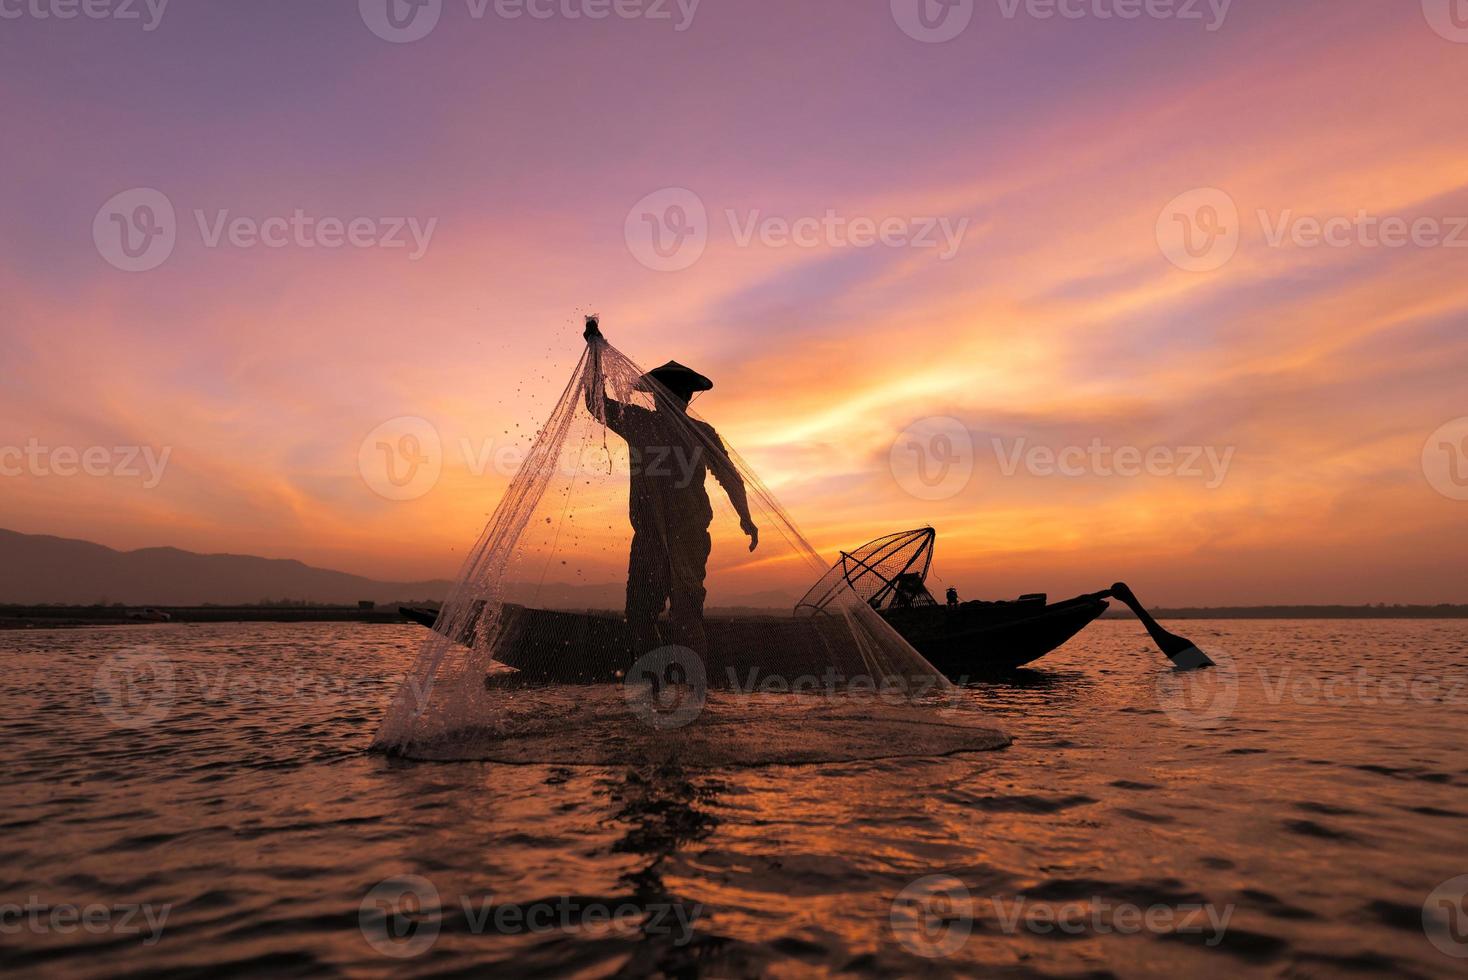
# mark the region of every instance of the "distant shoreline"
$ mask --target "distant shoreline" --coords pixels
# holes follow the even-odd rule
[[[1403,605],[1391,606],[1294,606],[1149,608],[1150,612],[1159,619],[1275,619],[1279,620],[1290,619],[1457,619],[1468,618],[1468,605],[1445,605],[1432,606]],[[1133,618],[1129,611],[1112,609],[1101,618]]]
[[[0,605],[0,629],[57,628],[139,625],[156,625],[163,622],[196,623],[253,622],[356,622],[386,624],[399,624],[407,622],[398,611],[397,605],[364,608],[354,605],[268,606],[120,606],[34,606]],[[168,619],[152,615],[154,611],[166,614]]]
[[[122,606],[0,605],[0,630],[146,625],[164,622],[189,623],[282,622],[355,622],[386,625],[408,623],[394,603],[367,608],[355,605],[292,605]],[[1468,605],[1408,606],[1328,606],[1188,607],[1150,609],[1160,620],[1297,620],[1468,619]],[[710,615],[766,615],[787,610],[742,608],[709,608]],[[1129,610],[1113,608],[1102,619],[1132,619]],[[166,613],[167,620],[153,613]]]

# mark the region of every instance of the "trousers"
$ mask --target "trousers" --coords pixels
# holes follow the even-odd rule
[[[669,617],[674,635],[668,638],[701,654],[708,652],[703,623],[706,565],[711,549],[711,539],[706,524],[635,529],[630,550],[625,611],[639,657],[660,645],[656,622],[665,607],[669,607]]]

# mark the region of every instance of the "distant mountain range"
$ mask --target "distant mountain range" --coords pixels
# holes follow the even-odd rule
[[[74,604],[102,602],[134,605],[183,605],[256,603],[265,598],[303,600],[325,603],[385,602],[442,599],[450,586],[449,581],[385,582],[337,571],[311,567],[298,561],[229,554],[201,554],[168,547],[148,548],[124,552],[86,541],[0,530],[0,603],[19,604],[63,603]]]
[[[224,554],[202,554],[166,547],[121,551],[90,542],[0,529],[0,604],[24,605],[114,603],[167,606],[252,604],[265,600],[301,600],[327,604],[371,602],[438,601],[445,597],[452,583],[442,579],[412,582],[385,582],[338,571],[312,567],[295,560]],[[542,585],[509,584],[509,599],[550,608],[589,609],[621,609],[626,586],[618,582],[581,585],[548,582]],[[793,601],[782,592],[735,596],[732,605],[760,608],[785,607]]]

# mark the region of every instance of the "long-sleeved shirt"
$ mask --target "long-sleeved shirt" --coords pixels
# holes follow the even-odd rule
[[[604,424],[628,443],[631,466],[631,488],[629,498],[629,516],[634,528],[709,526],[713,512],[705,486],[706,475],[710,470],[724,489],[742,520],[750,520],[744,482],[715,429],[706,423],[670,409],[652,410],[606,398],[599,402],[588,393],[588,406]]]

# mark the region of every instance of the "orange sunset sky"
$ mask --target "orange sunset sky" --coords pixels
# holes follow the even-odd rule
[[[0,21],[5,221],[0,234],[0,447],[145,447],[168,456],[161,477],[44,473],[15,451],[2,458],[0,526],[132,548],[159,545],[284,557],[395,581],[452,576],[508,480],[466,463],[462,448],[525,444],[581,356],[580,315],[598,311],[609,340],[643,366],[678,358],[717,382],[696,407],[755,468],[822,554],[925,522],[939,530],[936,571],[970,597],[1079,592],[1127,579],[1149,603],[1468,602],[1468,455],[1424,466],[1424,447],[1467,436],[1468,315],[1468,29],[1436,16],[1434,0],[1234,0],[1223,17],[1101,16],[1117,4],[1091,0],[1056,18],[996,0],[972,0],[968,25],[946,41],[924,40],[903,0],[706,0],[636,17],[573,17],[571,0],[516,18],[447,0],[426,36],[389,41],[373,30],[371,0],[169,5],[155,24],[26,16]],[[210,242],[218,218],[292,216],[413,220],[428,241],[402,248]],[[429,420],[441,441],[441,477],[414,500],[386,500],[361,473],[358,447],[378,425],[405,415]],[[1059,450],[1211,448],[1224,472],[1066,475],[1002,465],[1014,447]],[[965,229],[956,248],[854,243],[823,231],[802,244],[741,229],[832,214],[916,231],[931,217]],[[108,201],[131,222],[136,188],[157,191],[175,211],[172,251],[155,267],[129,272],[109,235]],[[893,450],[949,426],[970,477],[943,499],[921,499]],[[658,191],[684,188],[707,212],[689,217],[704,248],[684,269],[649,268],[643,213],[676,224]],[[1388,218],[1440,234],[1392,246],[1361,229]],[[1337,242],[1313,244],[1309,220],[1336,223]]]

